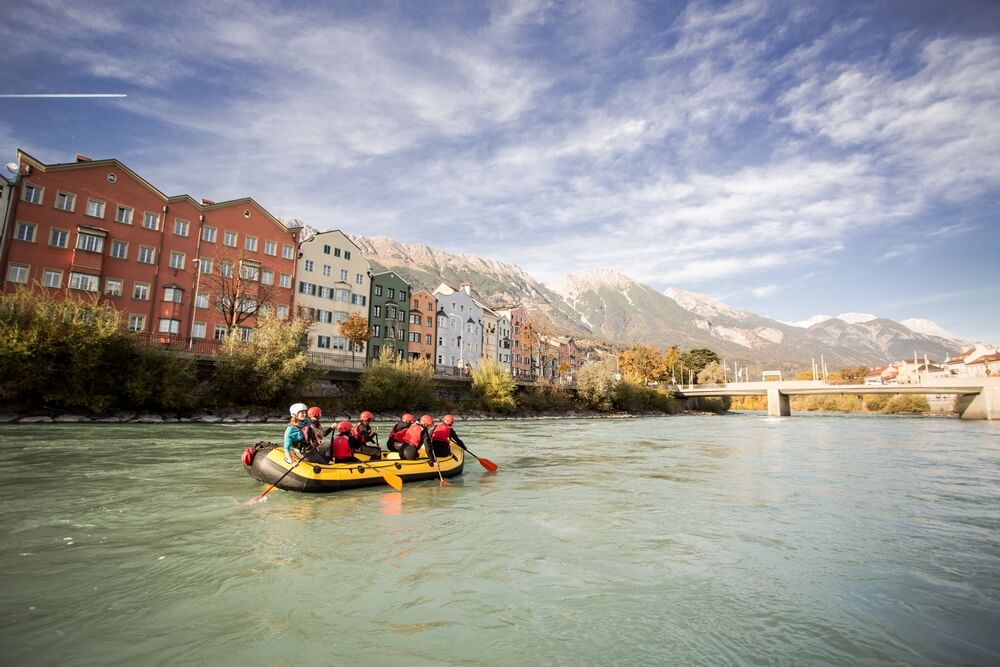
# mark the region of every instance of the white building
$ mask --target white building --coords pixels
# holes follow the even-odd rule
[[[320,363],[337,366],[364,365],[366,346],[362,343],[352,353],[350,345],[340,330],[340,324],[353,312],[368,320],[368,301],[370,289],[370,264],[363,256],[360,249],[339,229],[315,234],[301,244],[297,264],[298,283],[295,295],[295,305],[300,315],[314,321],[309,333],[309,352],[323,355]]]
[[[458,290],[444,283],[434,290],[433,294],[437,300],[437,331],[436,364],[438,372],[449,372],[464,373],[470,369],[479,367],[483,351],[483,310],[472,297],[470,283],[464,283]]]

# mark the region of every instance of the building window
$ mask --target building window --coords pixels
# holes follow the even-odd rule
[[[110,256],[119,259],[127,259],[127,255],[128,243],[121,240],[113,239],[110,244]]]
[[[242,326],[238,328],[241,341],[248,342],[252,340],[253,334],[253,329],[249,327]]]
[[[97,276],[74,272],[70,272],[69,277],[69,288],[74,289],[91,292],[97,292],[99,288],[99,279]]]
[[[205,322],[195,322],[192,331],[192,338],[204,339],[206,335],[206,331],[207,327]]]
[[[328,277],[332,276],[332,268],[329,264],[324,264],[322,267],[322,272],[323,276]]]
[[[209,308],[209,295],[205,293],[200,293],[196,295],[195,308],[205,309]]]
[[[425,344],[430,345],[432,344],[432,337],[430,334],[426,334],[425,337]]]
[[[428,327],[432,327],[433,325],[433,321],[432,317],[428,316],[425,319],[425,326]]]
[[[132,298],[136,300],[146,301],[149,300],[150,283],[135,282],[134,284]]]
[[[289,307],[286,305],[278,305],[277,310],[277,314],[279,318],[284,319],[288,317],[289,311]]]
[[[329,349],[331,346],[331,337],[323,335],[319,335],[317,338],[317,347],[321,349]]]
[[[214,267],[213,259],[201,257],[199,261],[198,267],[200,272],[205,275],[209,275],[212,274]]]
[[[282,249],[282,254],[283,258],[289,260],[294,259],[294,247],[289,244],[283,244]]]
[[[213,339],[217,341],[224,340],[227,335],[227,329],[225,325],[215,324],[213,331]]]
[[[338,248],[334,248],[334,256],[337,257],[341,257],[341,250]]]
[[[128,322],[128,330],[131,332],[140,332],[145,330],[145,315],[137,314],[130,314]]]
[[[77,249],[86,251],[99,253],[103,252],[104,240],[104,236],[87,233],[83,231],[79,231],[76,246]]]
[[[148,211],[144,213],[143,222],[142,226],[146,229],[153,230],[159,230],[159,214]]]
[[[181,219],[175,219],[174,224],[174,228],[173,233],[178,236],[185,237],[189,237],[189,221]]]
[[[402,302],[406,301],[406,295],[405,291],[401,290],[400,290],[398,294],[398,299],[401,303]]]
[[[276,256],[276,249],[277,245],[275,241],[271,240],[265,240],[264,247],[264,254],[271,256]]]
[[[174,269],[183,270],[186,262],[186,257],[185,253],[177,251],[170,251],[169,266]]]
[[[397,317],[396,319],[401,322],[405,322],[405,316],[406,314],[404,310],[400,309],[397,313]]]
[[[224,231],[223,236],[223,245],[236,248],[237,244],[237,240],[238,236],[236,232],[230,231]]]
[[[340,272],[340,280],[347,283],[348,279],[349,273],[347,269],[341,269]]]
[[[394,299],[395,297],[395,289],[390,287],[391,288],[387,288],[387,298],[390,299]]]
[[[168,334],[178,334],[180,329],[180,321],[175,319],[161,318],[159,321],[159,333]]]
[[[421,339],[421,336],[419,332],[412,332],[409,334],[409,338],[410,342],[419,343],[420,343]]]
[[[410,317],[410,324],[419,325],[421,324],[422,319],[421,315],[417,314],[411,314]]]
[[[374,305],[372,308],[373,317],[377,318],[381,317],[381,306],[379,305]]]
[[[23,222],[16,222],[14,239],[34,243],[37,225],[33,223]]]
[[[51,246],[60,248],[64,248],[68,247],[69,232],[66,230],[57,228],[53,228],[50,230],[49,245]]]
[[[328,255],[331,254],[331,246],[329,245],[323,245],[323,253]]]
[[[116,208],[115,221],[119,223],[131,225],[132,223],[134,210],[129,207],[118,205]]]
[[[375,323],[372,327],[372,331],[373,337],[377,338],[380,337],[381,333],[381,325]]]
[[[208,226],[202,227],[202,240],[211,243],[215,243],[217,238],[217,228]]]
[[[74,211],[75,203],[75,194],[58,191],[56,197],[54,208],[70,212]]]
[[[265,285],[274,285],[274,272],[271,270],[261,270],[261,283]]]
[[[257,252],[258,243],[258,239],[256,237],[248,236],[245,239],[245,250],[251,252]]]
[[[281,273],[279,279],[279,284],[281,288],[290,289],[292,281],[290,274]]]
[[[163,299],[165,302],[182,303],[183,290],[175,287],[165,287]]]
[[[137,259],[140,263],[151,264],[155,263],[155,248],[148,246],[140,246]]]
[[[115,278],[106,278],[105,281],[104,295],[111,297],[121,297],[123,294],[123,280]]]
[[[397,329],[396,332],[396,337],[398,341],[402,341],[404,340],[405,332],[403,329]]]
[[[86,210],[85,214],[89,216],[103,219],[105,214],[105,208],[106,204],[104,201],[92,199],[88,199]]]
[[[336,300],[344,302],[350,302],[350,294],[349,290],[341,289],[335,289],[335,296]]]
[[[34,204],[42,204],[44,188],[34,185],[29,184],[24,186],[23,191],[23,201]]]
[[[382,287],[381,285],[375,285],[373,288],[374,294],[377,296],[382,296],[383,292]]]
[[[245,280],[258,281],[260,273],[260,265],[254,262],[245,260],[241,260],[240,269],[240,277]]]
[[[388,305],[386,307],[386,319],[395,319],[396,315],[396,310],[394,306]]]
[[[349,250],[345,250],[344,253],[344,259],[346,260],[350,260],[351,258],[351,253]]]
[[[220,261],[220,275],[225,278],[232,278],[234,274],[233,269],[233,264],[228,261]]]
[[[304,270],[307,272],[313,272],[314,268],[314,262],[311,260],[305,260],[304,265]]]
[[[347,342],[346,338],[339,336],[335,336],[333,339],[333,349],[339,351],[345,351],[347,348]]]
[[[364,280],[364,274],[360,273],[357,273],[356,276],[355,280],[356,284],[361,285],[363,284]]]
[[[14,283],[25,284],[28,282],[29,266],[21,264],[12,264],[14,263],[8,265],[7,281]]]
[[[351,299],[352,304],[361,306],[365,306],[367,300],[366,296],[359,294],[352,294]]]
[[[58,270],[50,269],[43,270],[42,283],[45,287],[58,289],[62,287],[62,280],[63,272]]]

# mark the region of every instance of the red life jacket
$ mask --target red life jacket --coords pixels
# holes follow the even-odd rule
[[[347,458],[351,457],[353,453],[350,446],[349,439],[346,435],[338,434],[332,439],[332,454],[335,459],[342,458]]]
[[[439,423],[435,428],[431,436],[431,440],[437,442],[443,442],[447,443],[450,439],[451,435],[451,427],[443,423]]]
[[[400,421],[392,427],[389,433],[389,440],[397,442],[403,442],[408,425],[404,422]]]
[[[403,442],[412,445],[416,447],[420,447],[423,441],[424,429],[420,424],[414,423],[408,428],[403,436]]]

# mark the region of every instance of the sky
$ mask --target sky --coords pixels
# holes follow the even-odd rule
[[[0,165],[15,159],[19,147],[47,164],[72,161],[78,152],[96,159],[117,158],[169,195],[186,193],[219,201],[250,195],[278,217],[298,219],[318,229],[390,238],[515,263],[543,282],[576,271],[610,266],[660,291],[672,286],[709,295],[732,306],[784,321],[800,321],[819,313],[866,312],[893,319],[927,318],[961,337],[1000,344],[1000,3],[993,0],[590,2],[253,2],[177,1],[158,3],[22,0],[0,10],[4,66],[0,103]],[[10,97],[10,95],[119,94],[125,97]]]

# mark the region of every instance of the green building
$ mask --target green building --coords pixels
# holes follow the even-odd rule
[[[368,344],[368,359],[378,358],[385,347],[395,348],[395,357],[406,360],[408,348],[408,317],[410,290],[410,284],[395,272],[387,271],[372,275],[369,303],[369,320],[372,336]]]

